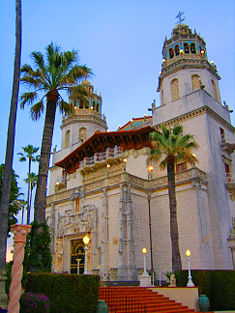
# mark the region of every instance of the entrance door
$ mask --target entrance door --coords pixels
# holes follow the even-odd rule
[[[84,272],[84,245],[82,240],[81,239],[79,240],[75,240],[71,241],[71,268],[70,272],[74,274],[83,274]],[[78,271],[79,269],[79,273]]]

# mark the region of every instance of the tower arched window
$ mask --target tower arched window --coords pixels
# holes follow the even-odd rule
[[[65,134],[65,149],[69,147],[70,143],[70,130],[67,130]]]
[[[162,88],[161,93],[161,105],[164,105],[164,92]]]
[[[192,54],[196,54],[196,52],[195,43],[192,43],[191,46],[191,52]]]
[[[179,46],[177,44],[175,47],[175,55],[178,56],[179,54]]]
[[[218,93],[215,81],[212,79],[211,81],[212,83],[214,96],[217,102],[218,101],[219,101]]]
[[[172,48],[169,49],[169,54],[171,60],[174,56],[174,52]]]
[[[184,43],[184,52],[187,54],[189,54],[189,47],[188,43]]]
[[[86,128],[85,127],[81,127],[79,130],[79,142],[84,142],[86,139]]]
[[[178,100],[180,97],[179,87],[178,78],[177,80],[176,78],[172,80],[171,83],[171,98],[172,102]]]
[[[192,77],[192,83],[193,91],[200,89],[200,76],[196,74],[195,73]]]

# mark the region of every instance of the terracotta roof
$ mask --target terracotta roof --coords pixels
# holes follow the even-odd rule
[[[124,151],[125,150],[135,149],[137,150],[146,147],[150,146],[150,142],[149,135],[154,129],[150,126],[146,126],[141,128],[131,130],[108,132],[99,132],[95,133],[70,154],[60,161],[54,164],[65,169],[68,173],[72,173],[79,167],[79,163],[86,157],[91,157],[97,152],[105,152],[107,147],[114,148],[114,146],[122,147]]]

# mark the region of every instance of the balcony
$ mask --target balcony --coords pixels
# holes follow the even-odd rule
[[[82,169],[86,168],[87,167],[92,167],[92,166],[104,163],[108,161],[110,161],[120,156],[123,152],[123,148],[119,147],[116,147],[112,149],[111,148],[107,148],[105,152],[99,152],[95,153],[92,157],[86,157],[81,161],[80,162],[79,168]]]
[[[64,176],[59,176],[56,178],[55,185],[55,190],[57,191],[61,189],[66,187],[67,185],[67,175],[62,175]]]

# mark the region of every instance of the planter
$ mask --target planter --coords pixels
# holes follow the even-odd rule
[[[210,305],[210,303],[208,297],[205,295],[200,295],[199,299],[198,300],[198,304],[201,312],[208,312]]]
[[[98,304],[96,313],[108,313],[109,311],[108,307],[105,301],[103,300],[98,300]]]

